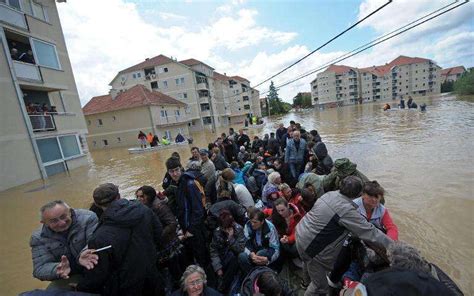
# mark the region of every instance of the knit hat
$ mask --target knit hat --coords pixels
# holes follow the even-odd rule
[[[119,195],[119,191],[117,186],[111,183],[107,183],[99,185],[95,190],[94,189],[93,196],[94,202],[98,205],[104,205],[109,203],[116,199]]]
[[[200,149],[199,151],[200,155],[205,155],[209,156],[209,151],[206,149]]]

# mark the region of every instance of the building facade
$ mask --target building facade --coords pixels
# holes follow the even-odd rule
[[[441,81],[442,83],[447,81],[454,82],[459,78],[466,72],[466,68],[463,66],[456,66],[458,67],[454,67],[443,69],[441,71]]]
[[[87,139],[88,144],[91,149],[96,149],[120,147],[137,146],[139,132],[151,133],[161,139],[165,136],[172,142],[179,133],[185,137],[189,135],[188,124],[189,121],[186,115],[186,104],[161,93],[156,91],[151,91],[141,84],[139,84],[126,90],[117,93],[94,97],[84,106],[83,110],[86,120],[89,133]]]
[[[125,90],[140,83],[151,90],[156,90],[186,104],[186,117],[189,121],[188,126],[190,131],[197,131],[235,124],[242,122],[247,113],[261,114],[260,108],[250,90],[250,82],[246,79],[239,76],[228,76],[217,72],[210,66],[196,59],[190,59],[178,61],[163,55],[158,55],[119,72],[111,82],[112,92]]]
[[[372,101],[396,99],[406,95],[417,96],[422,96],[436,94],[440,93],[441,83],[441,68],[432,61],[428,59],[413,57],[400,56],[389,63],[384,65],[365,68],[357,68],[348,66],[336,65],[329,66],[324,72],[318,73],[317,78],[311,82],[311,91],[313,100],[321,107],[333,107]]]
[[[36,1],[26,0],[0,0],[0,40],[2,48],[0,50],[0,95],[2,103],[0,110],[0,147],[1,167],[0,190],[2,190],[69,170],[87,164],[87,153],[88,149],[85,138],[87,130],[65,42],[55,1],[51,0]]]

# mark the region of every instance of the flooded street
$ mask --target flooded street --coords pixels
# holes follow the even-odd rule
[[[474,216],[473,175],[474,155],[474,100],[447,96],[425,100],[429,110],[425,113],[407,110],[383,112],[381,103],[351,106],[323,111],[310,110],[270,119],[263,129],[251,129],[247,132],[251,135],[274,131],[280,121],[287,125],[291,119],[300,122],[307,130],[318,129],[333,159],[347,157],[358,164],[358,169],[371,179],[377,180],[387,191],[386,199],[395,223],[399,225],[400,239],[415,245],[427,259],[438,265],[456,281],[466,295],[473,295],[474,263]],[[119,185],[123,197],[132,197],[135,189],[142,185],[158,186],[165,172],[164,162],[174,150],[129,155],[126,148],[90,152],[90,166],[71,171],[69,176],[59,175],[47,180],[45,190],[42,182],[35,182],[0,193],[0,228],[1,232],[0,283],[0,295],[15,295],[21,291],[44,287],[48,285],[32,278],[31,254],[28,244],[32,231],[39,226],[39,207],[49,200],[62,199],[74,207],[89,207],[93,190],[99,183],[112,182]],[[197,146],[204,147],[218,136],[217,134],[193,134]],[[176,150],[185,158],[190,157],[189,147],[181,147]],[[424,101],[417,100],[418,106]]]

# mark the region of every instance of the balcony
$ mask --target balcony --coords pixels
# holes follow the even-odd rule
[[[197,87],[196,85],[197,90],[209,90],[208,84],[204,82],[200,82],[202,83],[197,83]]]
[[[27,81],[43,83],[42,76],[40,70],[38,66],[34,64],[22,62],[20,61],[13,61],[13,66],[16,76],[19,80],[23,80]]]
[[[160,118],[157,125],[155,126],[158,128],[160,128],[160,126],[173,125],[181,124],[187,122],[187,120],[184,116],[178,115],[171,115],[173,116],[160,117]]]
[[[39,132],[52,131],[56,130],[56,127],[55,122],[53,116],[50,114],[46,115],[38,114],[29,114],[29,116],[32,126],[33,132]]]
[[[10,7],[4,4],[0,4],[0,21],[16,27],[18,27],[27,30],[28,26],[26,22],[25,15],[20,11],[12,7]]]

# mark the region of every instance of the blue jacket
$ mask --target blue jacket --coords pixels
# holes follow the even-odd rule
[[[237,168],[238,169],[233,169],[235,176],[232,183],[239,184],[245,185],[245,179],[244,172]]]
[[[247,240],[244,251],[248,256],[252,252],[256,253],[261,250],[267,250],[269,263],[273,262],[279,257],[280,249],[280,245],[279,236],[277,231],[274,225],[270,221],[266,220],[258,231],[254,231],[249,220],[245,225],[244,230],[244,234]],[[261,237],[260,245],[257,242],[257,232]]]
[[[196,179],[196,172],[192,171],[186,171],[181,177],[179,181],[178,189],[177,204],[177,215],[178,221],[183,231],[187,231],[194,226],[204,222],[205,216],[205,211],[202,202],[202,193],[198,188],[195,183]]]
[[[299,149],[296,148],[295,144],[294,139],[289,139],[286,146],[285,155],[285,162],[288,163],[302,163],[304,160],[305,152],[307,148],[307,144],[305,140],[301,138],[300,140]]]

